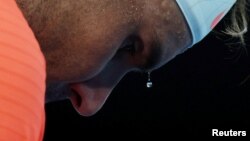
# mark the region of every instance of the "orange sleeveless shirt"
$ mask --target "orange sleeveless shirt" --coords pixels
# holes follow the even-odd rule
[[[0,141],[42,141],[43,137],[45,122],[44,100],[45,96],[45,79],[46,75],[45,66],[45,60],[38,43],[33,33],[28,24],[14,0],[0,0]]]

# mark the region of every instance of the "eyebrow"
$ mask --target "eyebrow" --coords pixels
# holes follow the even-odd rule
[[[145,64],[144,64],[139,68],[145,72],[149,71],[153,69],[159,64],[161,56],[162,56],[162,46],[158,36],[156,32],[153,37],[153,40],[150,46],[150,52],[148,56],[147,55]]]

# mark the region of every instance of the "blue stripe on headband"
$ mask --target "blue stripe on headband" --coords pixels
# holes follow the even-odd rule
[[[235,4],[236,0],[176,0],[176,1],[183,13],[185,17],[191,31],[193,40],[192,45],[192,46],[197,43],[205,37],[218,23],[228,12],[232,7]]]

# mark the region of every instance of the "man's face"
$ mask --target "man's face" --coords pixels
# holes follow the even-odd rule
[[[78,112],[83,115],[88,116],[93,114],[99,110],[112,90],[124,75],[130,71],[136,70],[147,71],[151,71],[160,67],[180,53],[184,51],[191,41],[187,25],[175,1],[171,0],[96,0],[83,0],[79,1],[63,0],[54,0],[43,4],[37,11],[45,15],[32,19],[31,25],[40,44],[47,62],[47,90],[46,95],[47,101],[52,101],[69,97],[73,105]]]

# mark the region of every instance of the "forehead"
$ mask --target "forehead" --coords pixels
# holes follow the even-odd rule
[[[154,28],[157,39],[161,49],[161,55],[160,60],[157,65],[157,68],[165,64],[172,59],[177,55],[183,52],[191,43],[191,34],[187,23],[186,22],[185,18],[182,13],[177,4],[176,1],[168,0],[162,0],[157,3],[154,4],[158,5],[159,9],[154,11],[153,11],[156,16],[158,18],[156,25]]]

